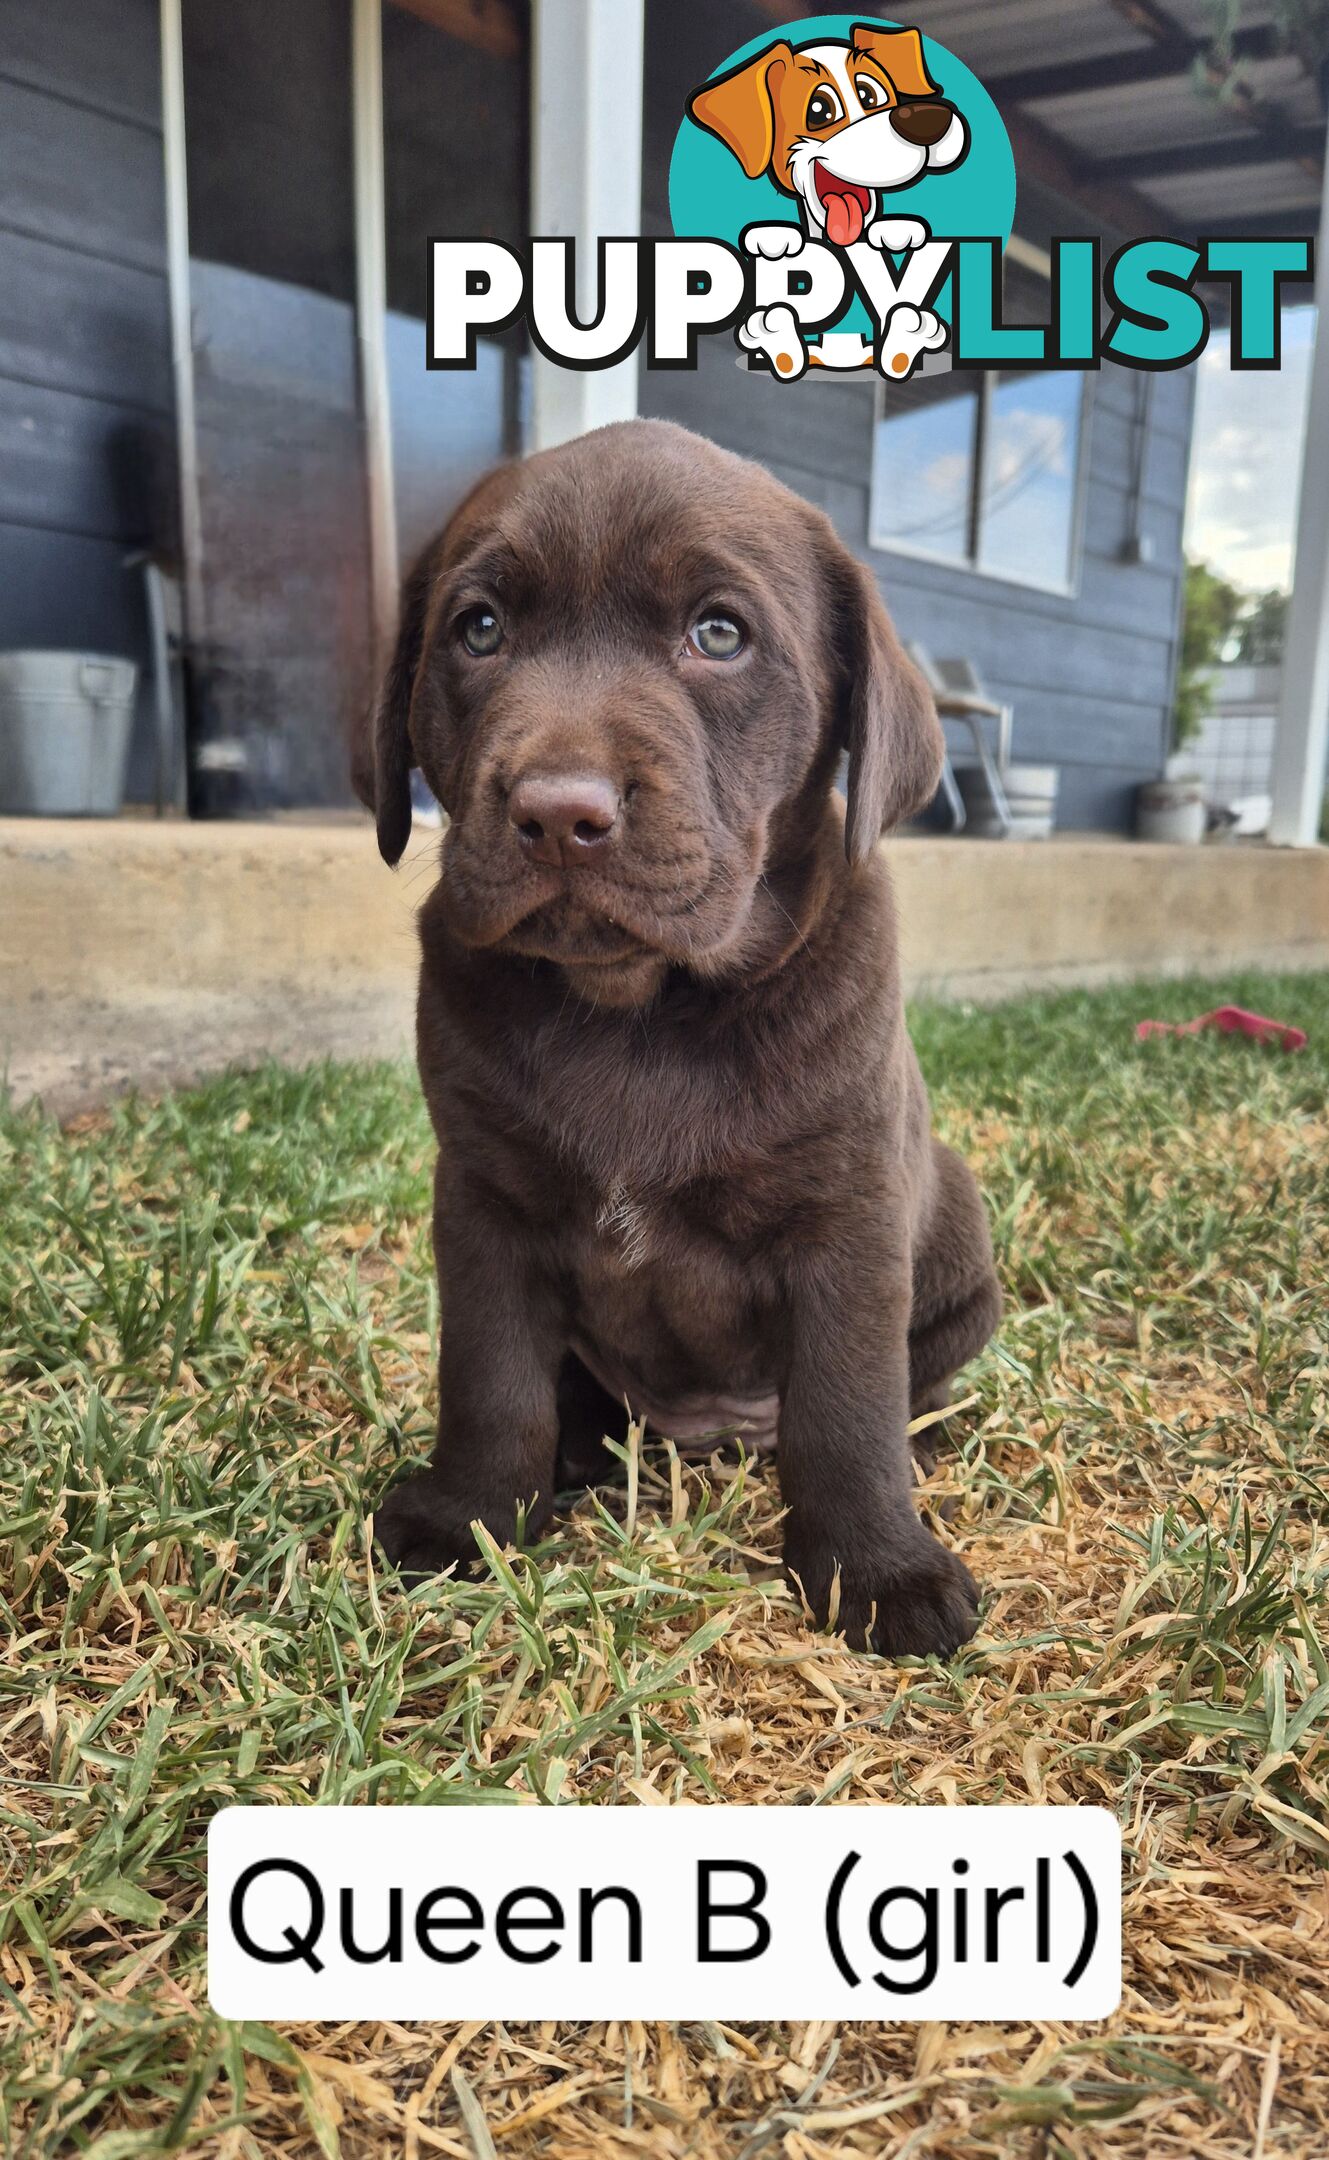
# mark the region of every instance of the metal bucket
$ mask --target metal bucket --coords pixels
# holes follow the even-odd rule
[[[136,664],[121,658],[74,652],[15,651],[0,654],[0,813],[53,816],[115,815],[122,803],[137,681]]]

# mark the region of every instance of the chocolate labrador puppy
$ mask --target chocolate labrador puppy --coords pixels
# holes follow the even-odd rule
[[[449,815],[438,882],[422,909],[418,1060],[439,1147],[433,1228],[442,1310],[439,1437],[432,1464],[393,1488],[375,1516],[382,1549],[403,1571],[434,1571],[474,1558],[473,1520],[502,1542],[546,1523],[557,1488],[595,1477],[602,1435],[624,1430],[624,1400],[659,1433],[694,1446],[729,1431],[774,1448],[786,1505],[785,1564],[817,1618],[882,1653],[951,1653],[976,1626],[976,1584],[917,1515],[907,1425],[993,1332],[1000,1303],[984,1209],[968,1169],[930,1134],[928,1101],[903,1019],[892,896],[878,838],[934,794],[943,744],[928,688],[904,654],[872,580],[820,514],[755,466],[670,424],[634,421],[493,473],[464,503],[407,579],[398,641],[356,777],[391,865],[410,835],[409,772],[418,763]],[[832,784],[848,752],[847,814]]]

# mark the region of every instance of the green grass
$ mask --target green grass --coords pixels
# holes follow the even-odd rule
[[[485,1580],[401,1593],[370,1558],[364,1514],[403,1461],[428,1452],[436,1311],[427,1230],[431,1144],[413,1073],[394,1067],[267,1070],[59,1128],[34,1108],[0,1113],[0,1809],[8,1885],[0,1912],[0,2149],[35,2160],[200,2150],[239,2155],[398,2149],[442,2029],[380,2041],[219,2025],[203,2004],[203,1832],[228,1801],[425,1803],[751,1798],[1107,1799],[1127,1826],[1128,2004],[1107,2039],[1035,2036],[949,2080],[908,2033],[846,2027],[833,2060],[783,2027],[600,2038],[609,2079],[509,2132],[502,2150],[533,2153],[655,2122],[664,2150],[705,2154],[824,2134],[838,2150],[879,2150],[884,2123],[816,2128],[892,2079],[891,2135],[947,2133],[949,2152],[1062,2152],[1248,2151],[1272,2032],[1282,2153],[1324,2151],[1299,2035],[1322,1950],[1329,1725],[1329,977],[1155,986],[912,1015],[940,1125],[980,1171],[1013,1311],[981,1362],[938,1486],[958,1504],[951,1530],[991,1592],[983,1633],[951,1666],[887,1666],[807,1634],[778,1576],[778,1502],[769,1470],[723,1466],[707,1478],[650,1449],[622,1487],[582,1501],[530,1555],[492,1555]],[[483,2150],[487,2076],[495,2134],[592,2047],[569,2026],[519,2075],[504,2031],[470,2036],[412,2133],[431,2150]],[[1302,1056],[1216,1038],[1136,1044],[1134,1020],[1199,1012],[1221,995],[1309,1028]],[[1219,2046],[1234,1988],[1248,2014]]]

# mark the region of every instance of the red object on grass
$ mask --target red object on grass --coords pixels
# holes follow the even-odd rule
[[[1233,1005],[1225,1005],[1185,1023],[1171,1023],[1155,1020],[1142,1020],[1136,1027],[1136,1039],[1143,1040],[1156,1035],[1188,1035],[1212,1028],[1224,1033],[1238,1033],[1266,1043],[1274,1043],[1287,1052],[1300,1051],[1306,1047],[1308,1039],[1306,1032],[1292,1025],[1263,1017]]]

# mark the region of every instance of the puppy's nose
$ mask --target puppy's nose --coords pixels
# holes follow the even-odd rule
[[[940,101],[900,105],[891,109],[891,123],[904,140],[917,147],[929,147],[942,139],[951,124],[952,106]]]
[[[535,861],[551,867],[572,867],[592,861],[610,838],[618,818],[621,798],[616,788],[604,777],[591,773],[526,775],[512,788],[507,811],[524,851]]]

